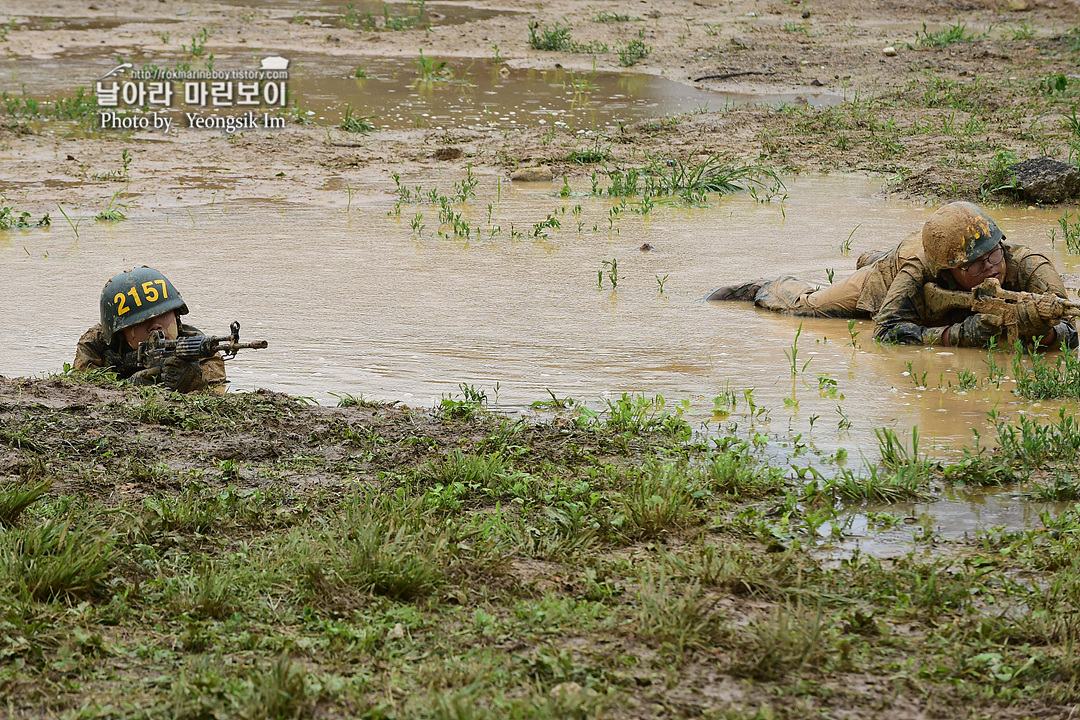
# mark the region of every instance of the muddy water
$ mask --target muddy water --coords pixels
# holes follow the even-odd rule
[[[298,106],[320,113],[341,112],[349,102],[358,114],[372,116],[374,125],[389,128],[422,127],[438,128],[470,126],[509,127],[561,122],[575,127],[598,128],[623,122],[707,109],[714,110],[753,103],[774,104],[799,100],[814,105],[838,104],[843,98],[832,93],[793,93],[763,96],[702,90],[656,76],[636,73],[592,72],[583,73],[562,69],[513,69],[487,60],[433,59],[445,63],[450,80],[421,81],[412,58],[350,59],[320,57],[298,58],[293,74]],[[353,77],[358,63],[371,77],[362,80]]]
[[[995,529],[1011,532],[1041,526],[1043,513],[1055,516],[1072,507],[1072,503],[1056,503],[1032,501],[1021,493],[998,488],[991,490],[957,488],[946,491],[943,497],[924,503],[900,503],[875,507],[839,516],[835,524],[842,530],[842,539],[822,542],[819,553],[822,557],[838,559],[851,557],[854,552],[880,557],[893,557],[908,554],[913,546],[932,547],[932,541],[973,539],[980,533]],[[884,528],[874,517],[874,512],[887,514],[900,521]],[[818,530],[823,539],[833,532],[831,524],[827,523]]]
[[[608,128],[615,124],[707,109],[714,110],[753,103],[773,104],[803,102],[813,105],[830,105],[842,102],[842,96],[826,92],[761,95],[713,92],[652,75],[637,73],[594,72],[578,73],[564,69],[512,69],[488,60],[429,58],[433,62],[445,63],[446,73],[436,80],[420,80],[414,58],[329,57],[322,55],[291,57],[289,88],[296,106],[320,122],[338,123],[349,105],[353,115],[371,117],[370,123],[380,128],[523,127],[557,123],[585,129]],[[73,95],[78,87],[92,87],[94,80],[116,67],[116,58],[82,53],[40,58],[0,60],[0,89],[17,96],[24,94],[41,100]],[[258,66],[257,56],[232,57],[218,53],[218,69],[250,69]],[[170,58],[123,55],[137,66],[149,63],[170,68]],[[370,76],[355,78],[358,65]]]
[[[419,18],[421,25],[453,25],[496,17],[519,15],[520,11],[505,9],[496,10],[449,3],[386,3],[375,0],[361,0],[349,3],[326,0],[314,3],[307,0],[272,0],[268,2],[261,0],[219,0],[222,4],[236,6],[249,7],[273,18],[284,19],[290,22],[341,28],[366,27],[370,22],[381,28],[385,18]]]
[[[553,392],[593,403],[623,392],[659,393],[671,400],[691,399],[694,418],[709,419],[715,395],[732,389],[740,399],[732,420],[750,423],[743,391],[753,387],[755,403],[770,413],[755,420],[766,431],[800,433],[823,449],[839,446],[873,447],[873,428],[919,426],[924,436],[952,446],[964,443],[989,409],[1049,412],[1054,408],[1017,401],[1007,390],[957,392],[961,369],[986,375],[983,352],[875,346],[870,321],[859,322],[853,348],[845,321],[796,319],[772,314],[743,303],[708,304],[701,298],[719,284],[792,272],[824,284],[828,268],[845,275],[860,251],[892,244],[925,218],[924,206],[875,199],[875,182],[829,177],[790,181],[786,203],[761,204],[736,195],[702,208],[655,207],[644,218],[627,207],[609,227],[611,201],[586,197],[558,198],[559,183],[521,186],[481,176],[476,198],[461,208],[474,231],[472,240],[438,238],[436,208],[406,205],[395,218],[389,183],[362,185],[346,214],[346,197],[323,206],[221,196],[211,205],[188,208],[165,207],[149,196],[129,209],[129,220],[118,224],[93,223],[94,208],[78,209],[79,239],[60,217],[51,230],[0,233],[0,314],[5,341],[0,348],[0,373],[9,376],[55,371],[70,359],[77,335],[96,320],[97,291],[112,273],[144,262],[165,271],[185,294],[195,325],[216,334],[240,318],[246,336],[269,339],[271,350],[245,354],[231,366],[235,389],[268,387],[329,402],[339,392],[428,406],[462,382],[482,387],[503,406],[522,407]],[[1009,238],[1046,248],[1049,214],[998,213]],[[597,271],[610,259],[618,260],[618,285],[597,290]],[[430,176],[409,181],[450,192],[453,179]],[[562,227],[538,238],[534,225],[557,213]],[[796,378],[787,356],[801,322]],[[836,395],[821,391],[819,375],[836,381]],[[422,212],[423,237],[410,230],[410,220]],[[917,376],[926,373],[926,388],[906,376],[909,361]],[[857,225],[848,256],[838,249]],[[1054,250],[1059,267],[1076,264]],[[580,205],[581,233],[573,209]]]
[[[794,465],[822,464],[811,456],[849,449],[849,464],[876,457],[875,428],[892,427],[906,439],[917,424],[924,452],[948,453],[968,442],[973,428],[985,430],[986,412],[1052,414],[1058,405],[1023,401],[1009,393],[1010,385],[959,391],[961,370],[987,376],[983,351],[876,346],[871,321],[858,322],[854,348],[845,321],[787,318],[740,303],[706,303],[701,299],[719,284],[791,273],[825,284],[828,268],[843,277],[861,251],[890,245],[921,224],[929,209],[918,204],[877,199],[878,183],[846,176],[791,179],[785,203],[759,204],[743,194],[714,201],[706,208],[656,207],[642,217],[629,204],[610,224],[612,201],[584,196],[584,182],[570,198],[558,197],[560,183],[523,186],[481,175],[476,198],[458,208],[472,228],[470,239],[438,237],[438,212],[429,205],[405,205],[396,216],[389,180],[342,176],[336,200],[307,205],[220,193],[212,204],[180,208],[146,196],[129,209],[129,220],[115,224],[92,222],[93,207],[73,211],[80,237],[58,216],[50,231],[0,232],[0,374],[11,377],[55,372],[71,359],[79,334],[96,321],[99,288],[116,271],[145,263],[163,270],[185,295],[192,323],[208,333],[223,334],[232,320],[241,320],[243,339],[268,339],[269,350],[247,352],[228,364],[233,391],[269,388],[331,404],[345,393],[429,408],[464,382],[486,391],[492,406],[519,413],[553,393],[598,407],[622,393],[662,394],[671,404],[688,400],[688,416],[698,429],[761,433],[777,439],[769,451]],[[994,213],[1011,239],[1049,251],[1059,267],[1075,273],[1079,260],[1049,246],[1047,231],[1056,214],[1012,209]],[[950,512],[949,528],[1001,522],[964,499],[924,510]],[[450,193],[459,176],[406,177],[407,183]],[[730,390],[737,398],[736,410],[725,419],[713,418],[713,398]],[[603,260],[617,260],[617,288],[606,274],[596,287]],[[12,201],[48,188],[7,188]],[[801,323],[794,379],[788,357]],[[560,228],[533,228],[553,215]],[[822,391],[822,375],[835,382],[835,392]],[[357,191],[347,213],[346,182]],[[751,413],[745,391],[765,412]],[[420,212],[421,236],[409,227]],[[851,234],[850,253],[839,250]]]

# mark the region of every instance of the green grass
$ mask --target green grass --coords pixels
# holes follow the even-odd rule
[[[980,39],[967,30],[964,24],[958,21],[957,23],[937,32],[928,32],[924,22],[922,32],[916,32],[916,43],[922,47],[941,48],[960,43],[973,42]]]
[[[21,211],[11,206],[0,206],[0,230],[21,229],[25,229],[37,227],[48,227],[52,224],[48,214],[45,214],[36,222],[32,220],[31,212],[25,211]]]
[[[416,68],[418,79],[425,81],[431,81],[449,79],[453,77],[453,73],[449,68],[445,61],[440,61],[424,56],[422,49],[419,53],[419,57],[413,60],[414,67]]]
[[[71,522],[49,519],[30,526],[9,530],[0,537],[0,588],[13,599],[41,601],[85,599],[104,592],[106,580],[111,574],[117,555],[114,536],[105,529],[93,523],[72,526]]]
[[[594,193],[618,197],[641,195],[649,198],[672,196],[691,204],[700,204],[705,202],[709,194],[723,195],[738,192],[748,191],[755,194],[761,189],[764,198],[771,198],[784,187],[776,172],[770,168],[754,164],[742,164],[725,154],[713,153],[701,160],[673,158],[653,159],[645,168],[616,169],[608,171],[609,187],[602,191],[595,185]]]
[[[891,503],[915,497],[891,491],[923,472],[913,491],[937,495],[939,483],[1009,473],[1032,498],[1073,502],[1078,491],[1072,468],[1080,454],[1080,429],[1069,412],[1050,420],[996,418],[988,452],[974,446],[964,458],[929,462],[924,440],[880,432],[881,467],[815,479],[818,498],[754,437],[696,438],[683,434],[670,407],[647,395],[619,397],[601,413],[580,413],[561,400],[552,420],[506,418],[488,410],[483,392],[463,383],[457,403],[474,403],[464,414],[386,406],[312,407],[269,392],[195,398],[101,384],[79,409],[39,402],[47,383],[73,388],[73,377],[59,376],[18,389],[0,383],[0,445],[10,480],[0,491],[0,638],[6,701],[14,717],[47,715],[61,702],[87,716],[186,717],[609,717],[676,700],[698,717],[801,716],[826,701],[833,714],[861,711],[883,681],[899,702],[968,703],[990,717],[1009,713],[1020,700],[1028,712],[1048,716],[1076,701],[1073,610],[1080,593],[1080,515],[1066,509],[1028,530],[990,530],[961,542],[936,539],[931,555],[915,548],[887,561],[858,554],[828,563],[813,548],[829,542],[814,530],[849,502]],[[707,695],[680,692],[704,674],[754,690],[753,704],[741,709]],[[838,681],[871,688],[848,697],[828,690]],[[57,684],[48,695],[35,689],[46,674]]]
[[[43,473],[43,464],[39,462],[32,467],[29,473],[20,481],[9,483],[0,487],[0,528],[13,526],[18,517],[23,511],[47,492],[52,484],[50,480],[38,477]]]
[[[596,41],[585,44],[579,43],[573,40],[570,34],[571,28],[557,21],[551,25],[542,24],[534,22],[529,25],[529,34],[528,43],[533,49],[545,51],[557,51],[575,53],[586,53],[593,54],[607,52],[608,48],[604,43]]]
[[[1016,380],[1016,393],[1022,397],[1032,400],[1071,398],[1080,398],[1080,361],[1076,350],[1066,349],[1054,354],[1032,353],[1027,356],[1015,355],[1012,363],[1014,376]]]
[[[347,132],[366,135],[372,132],[377,128],[370,122],[374,116],[359,116],[353,115],[351,104],[347,104],[344,116],[339,128]]]
[[[528,43],[533,49],[545,51],[556,51],[573,52],[574,44],[570,35],[570,28],[556,21],[551,27],[546,24],[542,26],[538,23],[532,23],[529,27],[529,36]]]
[[[624,67],[631,67],[647,57],[650,53],[652,48],[648,46],[644,43],[644,31],[639,31],[639,37],[628,42],[617,46],[617,51],[619,55],[619,64]]]
[[[705,495],[699,479],[684,468],[671,464],[650,463],[641,470],[622,491],[620,513],[616,520],[619,531],[634,539],[656,539],[691,526],[700,521],[697,511],[698,499]]]

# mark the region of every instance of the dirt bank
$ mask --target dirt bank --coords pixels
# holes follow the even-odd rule
[[[278,10],[189,2],[58,3],[47,11],[55,18],[85,18],[105,27],[83,29],[46,22],[37,3],[15,0],[6,4],[6,17],[15,21],[0,36],[0,57],[17,58],[115,56],[141,64],[204,66],[210,54],[217,69],[247,67],[253,54],[323,53],[357,61],[386,56],[501,57],[509,74],[536,67],[647,72],[675,80],[708,88],[746,92],[834,92],[847,102],[819,109],[795,101],[785,108],[744,108],[696,113],[662,121],[641,122],[585,139],[571,127],[377,131],[365,137],[334,129],[336,117],[306,125],[302,107],[291,115],[285,130],[228,136],[219,132],[188,130],[174,133],[72,132],[15,112],[3,118],[0,140],[6,195],[36,215],[60,203],[98,203],[114,187],[99,180],[118,168],[123,149],[132,153],[123,198],[179,205],[205,202],[215,190],[344,204],[339,179],[391,188],[390,172],[407,175],[438,165],[462,172],[466,164],[506,176],[517,166],[545,163],[573,178],[616,167],[641,164],[645,156],[688,158],[721,152],[786,173],[849,171],[884,175],[893,191],[933,199],[1008,199],[986,192],[1001,184],[1000,168],[1010,160],[1045,154],[1065,159],[1076,155],[1080,138],[1066,120],[1080,96],[1080,82],[1075,73],[1080,44],[1078,6],[1072,1],[896,2],[883,3],[684,0],[609,6],[574,1],[475,3],[477,7],[514,12],[467,23],[398,31],[371,30],[339,8],[308,15],[284,4]],[[530,26],[535,37],[559,37],[572,52],[538,50],[530,45]],[[567,157],[586,145],[604,150],[594,163],[579,165]],[[213,175],[213,190],[190,180],[199,171]],[[70,73],[83,78],[76,59]]]
[[[596,419],[564,407],[544,421],[511,421],[464,399],[423,411],[344,399],[342,408],[319,408],[269,392],[203,397],[125,387],[100,377],[0,381],[0,669],[0,683],[10,715],[22,718],[600,718],[1065,718],[1080,699],[1074,653],[1077,514],[1065,511],[1047,528],[945,541],[931,519],[874,512],[875,527],[912,525],[912,552],[889,561],[847,552],[844,562],[828,561],[820,549],[845,538],[842,510],[870,498],[898,500],[940,491],[941,481],[985,484],[1026,477],[1049,462],[1031,448],[1052,448],[1058,470],[1075,462],[1080,440],[1072,423],[1045,432],[1022,428],[998,454],[975,453],[946,468],[899,456],[872,478],[807,483],[766,462],[745,439],[686,444],[688,426],[639,398],[625,398]],[[1075,481],[1044,479],[1038,490],[1076,498]]]

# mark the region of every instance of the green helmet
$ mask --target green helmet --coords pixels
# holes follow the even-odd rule
[[[111,343],[115,333],[144,321],[175,310],[182,314],[188,313],[188,308],[179,293],[168,279],[157,270],[144,266],[115,275],[104,287],[100,299],[100,320],[106,342]]]
[[[924,253],[932,271],[935,275],[946,269],[964,266],[993,250],[1005,237],[996,224],[984,210],[969,202],[955,202],[946,205],[935,211],[925,223],[922,232]]]

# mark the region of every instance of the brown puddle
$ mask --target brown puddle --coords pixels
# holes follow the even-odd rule
[[[608,227],[613,200],[586,196],[587,181],[572,182],[573,196],[559,197],[561,182],[522,185],[480,175],[476,198],[454,208],[471,227],[469,239],[451,237],[432,205],[403,205],[395,216],[392,181],[359,174],[341,177],[355,191],[347,214],[347,193],[320,205],[242,197],[242,189],[217,193],[212,204],[178,208],[167,192],[138,199],[121,223],[94,223],[96,207],[66,208],[79,227],[79,238],[58,214],[50,231],[0,231],[0,374],[11,377],[55,372],[71,360],[78,335],[97,320],[98,293],[108,276],[145,263],[162,270],[184,294],[194,326],[218,335],[236,318],[246,339],[267,339],[270,349],[242,354],[228,366],[233,391],[269,388],[333,405],[345,393],[429,408],[464,383],[486,391],[491,407],[518,414],[552,394],[581,400],[596,410],[623,393],[663,394],[670,408],[687,399],[687,417],[698,431],[765,435],[775,439],[766,450],[781,463],[831,470],[819,457],[847,448],[849,468],[876,458],[875,428],[891,427],[906,441],[917,424],[923,453],[954,454],[978,430],[985,435],[987,411],[1053,416],[1062,403],[1025,401],[1011,393],[1012,381],[961,391],[959,376],[965,369],[986,380],[986,353],[978,350],[880,346],[872,341],[873,322],[858,321],[856,347],[852,348],[846,321],[784,317],[741,303],[706,303],[703,297],[721,284],[791,273],[824,284],[830,267],[842,278],[862,251],[891,245],[922,224],[929,210],[921,204],[879,198],[879,182],[832,175],[787,180],[787,201],[761,204],[742,194],[712,200],[708,207],[657,206],[643,216],[629,202]],[[1010,239],[1048,251],[1059,269],[1075,273],[1080,260],[1049,244],[1047,232],[1056,212],[1014,209],[993,212]],[[450,194],[459,174],[440,175],[403,178],[404,183]],[[730,417],[713,419],[714,398],[730,391],[738,402]],[[798,359],[809,364],[793,378],[788,356],[800,325]],[[617,287],[613,289],[603,261],[617,260]],[[745,390],[765,412],[751,413]],[[851,234],[850,252],[839,249]],[[421,237],[409,226],[424,225]]]
[[[145,18],[116,16],[110,17],[101,16],[95,17],[58,17],[43,15],[41,16],[24,16],[15,18],[14,31],[30,30],[34,31],[61,30],[79,30],[77,31],[111,29],[130,24],[143,24],[148,22]],[[153,19],[152,24],[157,25],[176,23],[180,19]]]
[[[512,69],[486,59],[424,58],[432,63],[445,63],[447,73],[429,81],[421,79],[415,58],[334,57],[310,55],[290,57],[288,88],[299,110],[322,124],[338,124],[349,105],[353,116],[369,117],[376,128],[525,127],[565,125],[576,128],[601,129],[625,122],[755,103],[772,104],[803,102],[816,106],[842,103],[842,97],[829,92],[764,95],[711,92],[649,74],[608,72],[578,73],[565,69]],[[92,88],[96,80],[117,66],[116,57],[83,52],[44,58],[0,59],[0,89],[12,95],[45,99],[72,96],[78,87]],[[230,58],[218,57],[217,69],[257,69],[257,58]],[[149,62],[168,69],[173,61],[161,56],[143,59],[124,56],[138,68]],[[370,76],[355,78],[358,65]],[[176,103],[172,109],[178,116],[181,109]]]
[[[216,0],[221,4],[256,9],[264,12],[272,18],[284,19],[290,22],[337,28],[376,27],[383,28],[388,17],[390,22],[415,19],[415,27],[421,28],[427,25],[452,25],[488,19],[494,17],[520,15],[522,11],[507,9],[490,9],[457,4],[432,2],[424,3],[388,3],[371,0],[358,0],[354,2],[342,2],[335,0],[324,0],[313,2],[306,0]]]
[[[486,60],[466,60],[451,58],[431,58],[431,62],[445,62],[449,79],[421,80],[415,62],[410,58],[349,59],[308,56],[297,58],[293,74],[298,106],[320,113],[341,113],[348,102],[356,115],[371,116],[373,125],[386,128],[479,126],[484,127],[517,127],[562,123],[572,127],[601,128],[624,122],[755,103],[794,103],[798,97],[811,104],[838,104],[843,99],[833,93],[806,93],[769,96],[707,91],[649,74],[604,72],[584,73],[563,69],[514,69]],[[353,76],[359,64],[370,77],[358,79]]]

